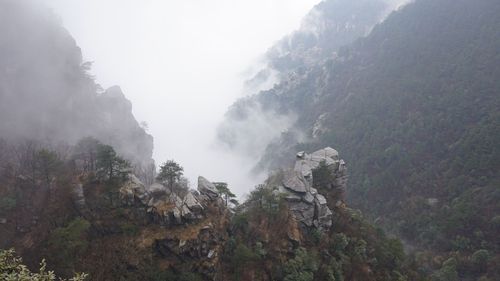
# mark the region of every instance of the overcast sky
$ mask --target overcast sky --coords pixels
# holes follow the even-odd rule
[[[240,94],[245,73],[258,62],[258,58],[278,39],[299,27],[301,19],[319,0],[97,0],[39,0],[53,8],[82,49],[85,60],[94,61],[93,73],[104,88],[118,84],[133,104],[136,118],[149,124],[149,131],[155,138],[154,157],[158,164],[168,159],[175,159],[184,166],[186,174],[195,188],[197,175],[202,175],[213,181],[228,181],[240,195],[251,188],[259,179],[244,178],[244,174],[250,163],[219,151],[213,150],[211,146],[216,128],[227,108]]]

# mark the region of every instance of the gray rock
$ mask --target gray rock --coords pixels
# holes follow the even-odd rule
[[[202,195],[206,195],[207,196],[211,199],[215,199],[219,197],[219,195],[215,186],[212,182],[209,181],[205,178],[200,176],[199,178],[198,176],[198,190]]]
[[[178,208],[174,208],[172,213],[176,223],[178,224],[182,224],[182,216],[181,212]]]
[[[210,250],[207,256],[209,259],[210,259],[216,256],[216,254],[215,250],[211,249],[213,250]]]
[[[315,197],[309,192],[307,192],[302,198],[304,201],[310,204],[312,204],[314,201]]]
[[[184,203],[191,211],[196,212],[201,212],[203,209],[203,207],[194,196],[191,192],[188,192],[185,197],[184,199]]]
[[[6,224],[7,223],[7,219],[5,218],[0,218],[0,224]]]
[[[432,207],[436,206],[439,202],[439,199],[435,198],[428,198],[427,200],[427,204]]]
[[[313,225],[314,215],[314,207],[313,205],[302,202],[298,203],[294,203],[290,204],[290,209],[297,220],[303,223],[307,226],[309,226],[309,227]]]
[[[308,227],[316,227],[320,229],[325,229],[331,227],[333,223],[333,214],[327,203],[327,199],[312,187],[314,183],[313,170],[319,167],[323,162],[332,174],[332,181],[323,188],[337,188],[343,191],[346,187],[347,180],[345,162],[339,158],[338,152],[334,148],[326,147],[326,148],[316,151],[310,155],[304,152],[298,152],[294,168],[285,172],[282,182],[282,186],[275,190],[275,194],[284,194],[284,198],[289,204],[290,210],[296,219],[304,225]]]
[[[128,205],[133,205],[136,203],[136,199],[140,200],[145,205],[149,200],[149,195],[143,183],[133,174],[129,174],[128,179],[120,188],[120,198],[123,204]]]
[[[320,205],[325,205],[327,204],[327,200],[326,199],[323,195],[319,194],[315,194],[317,195],[315,196],[317,201]]]
[[[153,184],[146,188],[146,191],[150,193],[162,193],[169,194],[170,192],[170,190],[166,187],[160,183],[153,183]]]
[[[179,208],[181,211],[181,215],[183,219],[190,220],[194,219],[195,217],[194,215],[189,208],[185,205],[184,205],[180,208]]]
[[[297,160],[295,164],[294,171],[295,171],[301,174],[304,178],[311,177],[312,175],[312,168],[310,164],[310,161],[306,160]]]
[[[73,191],[74,200],[76,204],[79,209],[86,207],[86,203],[84,194],[83,189],[83,185],[80,183],[76,183],[78,184],[75,184]]]
[[[325,148],[312,153],[312,156],[314,157],[318,157],[325,158],[323,159],[329,158],[333,160],[339,160],[339,152],[334,149],[330,147],[327,147]]]
[[[303,178],[299,174],[294,171],[290,171],[285,174],[283,181],[283,185],[287,188],[291,190],[299,193],[303,193],[307,192],[307,184]]]

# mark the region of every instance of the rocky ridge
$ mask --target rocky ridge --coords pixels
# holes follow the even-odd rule
[[[346,173],[347,169],[344,160],[340,159],[337,150],[327,147],[309,154],[302,152],[297,153],[297,157],[294,168],[284,171],[280,177],[279,185],[273,187],[276,195],[284,196],[285,200],[289,203],[290,209],[297,220],[307,227],[315,227],[319,229],[328,229],[332,224],[332,212],[324,195],[319,193],[315,186],[318,186],[313,177],[314,171],[321,167],[326,169],[330,180],[325,188],[330,190],[345,191],[347,181],[347,177]],[[334,204],[341,204],[340,200]]]
[[[178,225],[203,219],[205,216],[205,208],[210,204],[214,203],[221,207],[224,205],[213,183],[212,183],[205,178],[200,176],[198,180],[198,191],[193,190],[189,190],[184,194],[179,194],[159,182],[147,187],[134,175],[130,175],[128,180],[120,189],[120,199],[122,203],[127,206],[143,207],[152,220],[163,226]]]

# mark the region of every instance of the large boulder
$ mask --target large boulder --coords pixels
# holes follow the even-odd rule
[[[295,192],[302,193],[304,193],[308,191],[308,185],[304,178],[303,178],[302,174],[298,173],[295,171],[287,171],[285,174],[282,182],[284,186],[285,187]]]
[[[205,178],[201,176],[199,177],[198,178],[198,190],[200,193],[201,194],[207,196],[211,199],[216,199],[220,196],[219,195],[215,186],[212,182],[209,181]]]
[[[203,206],[200,203],[195,197],[192,193],[191,191],[187,193],[184,199],[184,205],[192,211],[195,212],[199,213],[200,212],[203,210]]]
[[[120,188],[120,198],[123,204],[128,205],[134,205],[139,201],[145,204],[150,200],[149,195],[143,183],[133,174],[129,174],[128,179]]]

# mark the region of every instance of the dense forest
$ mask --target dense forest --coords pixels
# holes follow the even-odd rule
[[[230,111],[229,118],[255,104],[261,104],[262,108],[284,115],[292,113],[299,116],[281,136],[269,145],[258,169],[272,169],[290,161],[290,152],[318,148],[328,144],[337,147],[350,165],[349,202],[369,214],[371,219],[408,242],[408,248],[416,251],[430,263],[432,258],[453,259],[461,280],[474,280],[484,274],[493,280],[498,279],[498,223],[500,211],[499,199],[500,141],[500,99],[498,78],[500,74],[500,21],[498,15],[500,4],[496,1],[438,1],[418,0],[393,13],[367,36],[333,51],[325,62],[292,70],[299,74],[293,79],[284,79],[273,88],[241,101]],[[480,255],[487,257],[480,267],[474,260]]]

